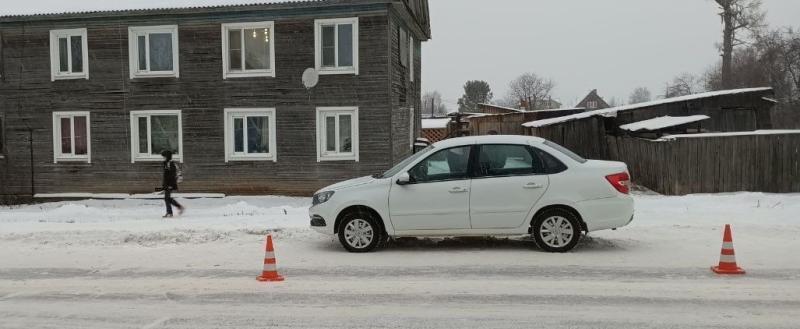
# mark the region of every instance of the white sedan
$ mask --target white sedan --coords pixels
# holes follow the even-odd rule
[[[625,163],[584,159],[559,145],[538,137],[494,135],[448,139],[434,144],[407,158],[383,174],[349,180],[326,187],[314,194],[313,204],[310,208],[311,226],[319,232],[337,236],[346,250],[353,252],[368,252],[384,244],[391,237],[498,236],[518,236],[530,234],[541,249],[552,252],[567,252],[577,244],[583,232],[612,229],[628,225],[633,220],[633,200],[629,194],[629,174]]]

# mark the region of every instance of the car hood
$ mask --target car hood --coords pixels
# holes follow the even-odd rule
[[[340,182],[326,187],[319,191],[335,191],[358,186],[369,184],[377,180],[371,176],[365,176]]]

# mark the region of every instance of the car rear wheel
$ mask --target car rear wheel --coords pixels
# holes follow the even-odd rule
[[[551,209],[542,213],[534,220],[533,229],[533,234],[536,244],[543,250],[550,252],[566,252],[574,248],[580,239],[581,235],[581,228],[580,223],[576,215],[569,211],[562,209]]]
[[[359,211],[347,213],[341,222],[338,234],[340,242],[347,251],[354,252],[368,252],[373,250],[385,240],[385,235],[378,224],[376,220],[369,212]]]

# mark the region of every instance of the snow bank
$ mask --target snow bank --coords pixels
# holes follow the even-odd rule
[[[773,90],[769,87],[753,88],[727,90],[702,93],[653,101],[628,105],[617,107],[586,112],[571,115],[548,119],[532,121],[523,124],[523,126],[532,128],[544,126],[597,116],[614,117],[619,112],[672,103],[681,102],[705,98],[744,93]]]
[[[620,126],[620,129],[634,132],[641,130],[647,130],[651,131],[691,123],[709,119],[711,117],[704,115],[694,115],[690,116],[679,116],[681,117],[664,116]]]

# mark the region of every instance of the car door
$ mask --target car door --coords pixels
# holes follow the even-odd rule
[[[528,220],[527,216],[530,211],[547,190],[549,184],[549,180],[540,158],[528,145],[504,144],[488,144],[477,147],[477,159],[473,176],[470,209],[471,225],[473,229],[509,229],[519,227]]]
[[[469,213],[470,183],[469,172],[470,156],[472,152],[472,145],[444,149],[436,152],[421,161],[408,172],[410,179],[409,183],[404,185],[393,184],[390,190],[389,205],[391,221],[396,231],[431,230],[447,230],[466,229],[470,228]]]

